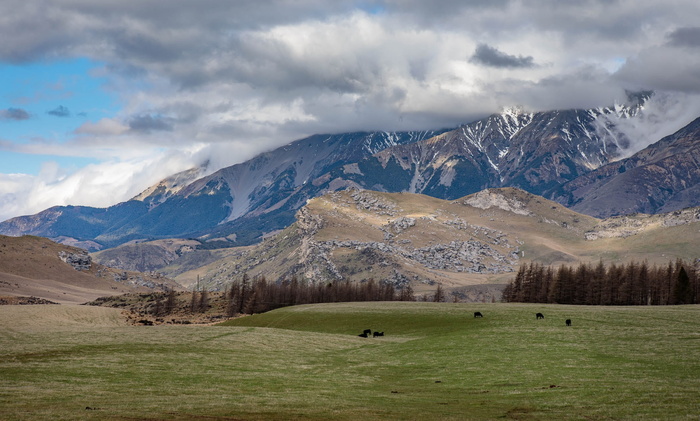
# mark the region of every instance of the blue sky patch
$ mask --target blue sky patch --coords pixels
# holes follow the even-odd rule
[[[94,74],[103,64],[83,58],[16,65],[0,65],[0,72],[3,82],[0,86],[0,135],[1,143],[18,145],[43,142],[56,143],[63,143],[72,137],[74,130],[87,121],[97,121],[103,118],[114,116],[120,108],[115,95],[104,88],[107,79]],[[36,174],[47,159],[68,166],[83,166],[87,162],[86,158],[56,157],[11,152],[0,146],[0,172],[5,173],[18,172]]]

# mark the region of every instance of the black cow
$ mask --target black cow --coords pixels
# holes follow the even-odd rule
[[[477,318],[481,318],[483,317],[482,313],[477,311],[478,312],[474,312],[474,317]]]
[[[541,313],[537,313],[536,315],[536,319],[544,319],[544,315]]]
[[[370,336],[372,333],[371,329],[365,329],[363,332],[364,335]]]
[[[378,332],[376,330],[373,334],[373,337],[377,337],[384,336],[384,332]]]
[[[357,335],[360,337],[367,338],[368,336],[369,335],[365,332],[362,332],[364,333]]]
[[[571,326],[572,322],[571,323],[571,319],[567,319],[566,322],[566,326]]]

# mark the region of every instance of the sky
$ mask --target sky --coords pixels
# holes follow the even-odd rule
[[[209,161],[209,171],[248,160],[259,153],[312,134],[378,130],[420,130],[456,127],[512,106],[529,111],[599,107],[624,102],[628,91],[652,90],[656,93],[641,126],[628,127],[643,146],[682,127],[700,114],[700,2],[644,0],[458,0],[342,0],[330,1],[198,0],[138,1],[116,0],[12,0],[0,2],[0,220],[37,212],[56,205],[108,206],[128,199],[167,176]]]

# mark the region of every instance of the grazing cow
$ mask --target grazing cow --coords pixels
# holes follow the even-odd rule
[[[483,317],[482,313],[477,311],[478,312],[474,312],[474,317],[477,318],[481,318]]]
[[[384,332],[378,332],[376,330],[373,334],[373,338],[374,337],[384,336]]]
[[[367,338],[368,336],[367,332],[362,332],[364,333],[357,335],[360,337]]]
[[[571,323],[571,319],[567,319],[566,322],[566,326],[571,326],[572,322]]]
[[[366,329],[363,331],[363,335],[364,334],[368,336],[370,336],[372,333],[371,329]]]
[[[544,315],[541,313],[537,313],[536,315],[536,319],[544,319]]]

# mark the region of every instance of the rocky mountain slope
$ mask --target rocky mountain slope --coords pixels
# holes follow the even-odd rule
[[[531,113],[509,110],[449,131],[438,132],[370,133],[312,136],[201,178],[201,168],[174,175],[129,201],[104,209],[68,206],[52,208],[35,215],[16,218],[0,223],[0,232],[9,235],[34,234],[96,250],[153,239],[190,238],[199,241],[198,249],[223,248],[253,244],[294,223],[294,213],[310,199],[330,192],[353,188],[390,192],[420,193],[443,199],[455,199],[488,188],[512,186],[556,200],[583,213],[601,216],[637,211],[656,212],[700,204],[696,191],[697,176],[693,171],[696,161],[692,152],[698,132],[690,126],[685,131],[685,148],[677,142],[666,141],[619,163],[630,141],[617,129],[616,122],[637,118],[644,102],[636,101],[608,108]],[[631,196],[624,206],[612,202],[614,198]],[[614,180],[602,186],[603,178]],[[619,175],[629,167],[629,175]]]
[[[632,217],[601,220],[574,212],[541,197],[514,188],[488,189],[450,202],[422,195],[352,190],[331,193],[312,200],[298,211],[295,224],[257,246],[238,249],[225,258],[198,269],[202,284],[213,289],[224,289],[228,283],[244,274],[266,276],[270,281],[295,276],[315,282],[330,282],[341,279],[359,281],[371,278],[400,285],[409,284],[418,292],[434,289],[437,282],[456,293],[472,299],[487,299],[498,295],[501,287],[521,263],[536,262],[555,265],[580,261],[618,261],[641,260],[664,263],[677,257],[692,261],[697,257],[694,245],[700,242],[700,208],[655,216],[639,215]]]
[[[13,297],[32,296],[60,303],[82,303],[106,295],[112,295],[131,292],[140,292],[160,291],[180,287],[177,283],[160,275],[140,273],[111,268],[92,261],[91,257],[82,249],[55,243],[47,239],[33,236],[14,237],[0,236],[0,296],[9,296]]]
[[[668,212],[691,206],[698,206],[700,199],[700,117],[684,128],[626,159],[611,163],[578,178],[556,189],[550,194],[551,198],[579,212],[602,217],[628,214],[637,212],[652,213]]]
[[[348,179],[367,189],[419,193],[446,199],[453,199],[491,187],[513,186],[538,195],[603,165],[620,156],[628,141],[623,135],[616,133],[611,121],[633,116],[637,108],[619,106],[605,109],[557,111],[534,113],[508,111],[440,135],[425,141],[389,148],[359,162],[354,167],[346,166],[343,173],[336,171],[336,179]]]
[[[0,234],[17,236],[27,234],[60,239],[64,241],[83,241],[83,245],[93,251],[139,239],[206,236],[210,239],[220,237],[220,241],[239,245],[256,241],[262,233],[282,228],[293,222],[293,214],[306,200],[319,194],[322,187],[313,182],[318,176],[343,163],[356,161],[393,145],[413,142],[432,137],[441,131],[419,132],[381,132],[332,135],[318,135],[299,140],[240,164],[225,168],[205,177],[197,178],[202,169],[194,169],[171,177],[148,189],[131,200],[106,208],[96,208],[81,206],[62,206],[50,208],[35,215],[19,217],[0,223]]]

